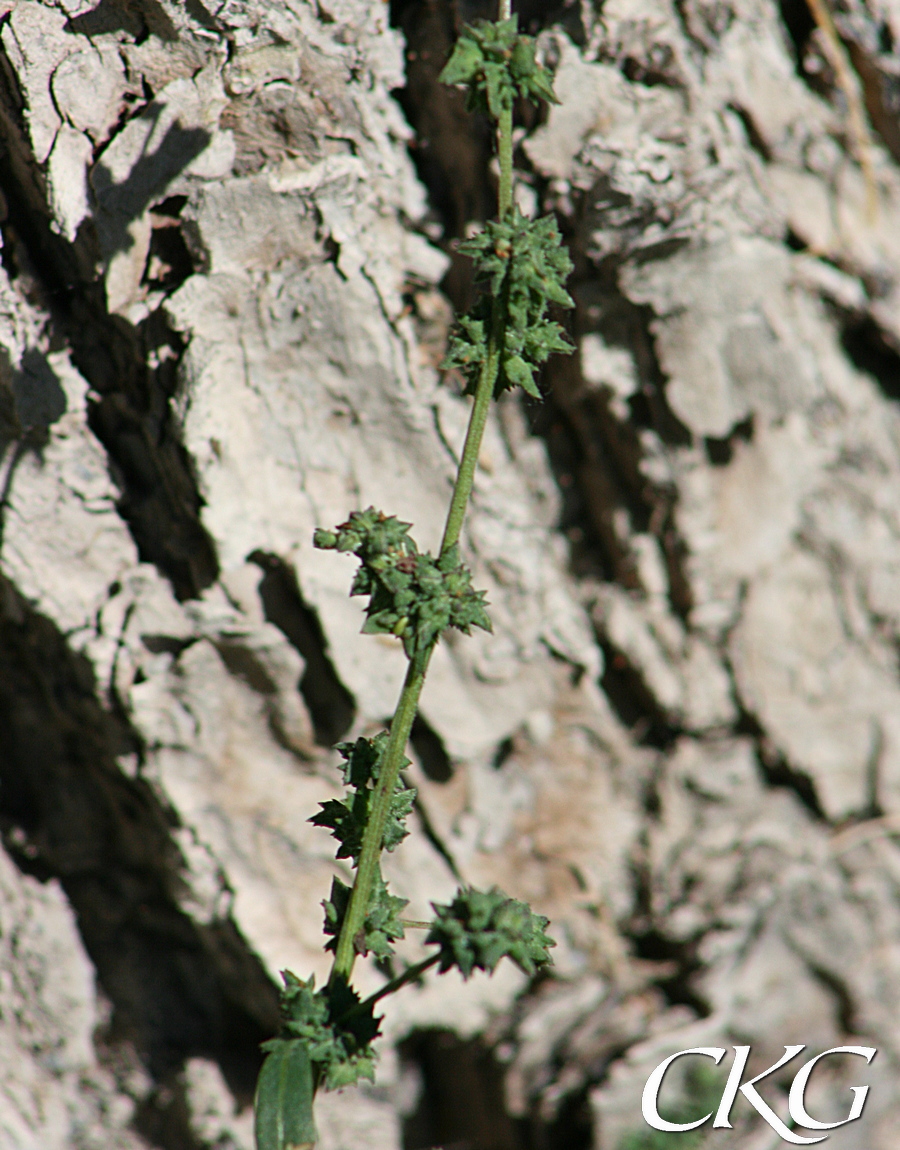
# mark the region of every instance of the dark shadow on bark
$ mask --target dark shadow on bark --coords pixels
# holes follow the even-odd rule
[[[772,742],[757,718],[745,710],[738,699],[742,711],[733,731],[737,735],[746,735],[754,739],[758,766],[767,785],[791,790],[810,814],[819,821],[827,821],[827,817],[819,799],[813,780],[805,773],[797,769]]]
[[[303,658],[306,666],[298,686],[312,719],[316,742],[323,746],[333,746],[350,730],[356,713],[355,699],[340,679],[328,653],[328,644],[317,615],[304,601],[293,569],[276,555],[258,550],[248,556],[248,561],[257,565],[263,573],[258,589],[267,621],[278,627]]]
[[[183,860],[172,836],[178,821],[145,779],[125,776],[115,758],[124,753],[141,757],[140,739],[119,712],[101,705],[92,667],[86,657],[71,650],[54,625],[27,605],[7,581],[0,588],[0,822],[6,847],[21,869],[43,880],[58,878],[74,911],[84,945],[96,969],[100,987],[114,1008],[106,1043],[131,1042],[157,1083],[177,1074],[185,1059],[199,1056],[216,1061],[238,1101],[250,1103],[260,1059],[258,1044],[276,1032],[279,993],[227,914],[227,900],[221,916],[203,924],[191,919],[179,906],[184,895]]]
[[[667,750],[671,748],[683,731],[658,702],[644,680],[638,668],[633,665],[625,654],[618,650],[602,635],[597,638],[604,655],[604,670],[599,682],[614,711],[637,744]]]
[[[807,82],[809,77],[803,66],[807,45],[816,25],[806,0],[780,0],[779,9],[786,32],[792,47],[797,74]]]
[[[416,1108],[403,1122],[403,1150],[424,1150],[439,1146],[446,1150],[588,1150],[592,1142],[592,1122],[586,1087],[562,1098],[553,1117],[545,1121],[534,1115],[515,1119],[506,1112],[502,1069],[489,1046],[479,1039],[464,1040],[447,1030],[430,1029],[414,1032],[398,1048],[407,1072],[417,1076],[422,1087]]]
[[[652,980],[652,985],[657,988],[670,1006],[686,1006],[700,1018],[707,1018],[712,1012],[711,1004],[696,990],[695,979],[704,970],[704,963],[700,956],[700,949],[704,936],[702,931],[690,938],[673,938],[667,933],[665,919],[655,911],[652,887],[652,877],[645,863],[635,860],[632,869],[634,892],[634,910],[624,929],[636,957],[647,962],[658,964],[659,972]],[[645,806],[649,814],[655,805],[656,813],[653,817],[659,817],[660,807],[657,787],[653,784]]]
[[[53,340],[69,348],[74,364],[98,396],[89,405],[89,424],[108,452],[112,475],[122,492],[117,508],[129,526],[142,560],[154,563],[171,582],[176,595],[183,600],[197,595],[217,578],[218,568],[214,546],[199,520],[202,503],[191,459],[184,447],[172,404],[184,342],[159,309],[137,326],[108,311],[104,287],[95,270],[101,253],[92,223],[84,222],[74,243],[54,232],[42,172],[33,160],[22,118],[24,103],[8,59],[0,51],[0,180],[7,207],[0,258],[9,276],[33,304],[51,315]],[[176,126],[166,138],[162,155],[154,154],[168,174],[197,154],[201,138]],[[128,181],[131,208],[152,203]]]
[[[576,298],[575,339],[589,332],[600,335],[607,347],[627,352],[633,364],[638,387],[628,401],[627,419],[614,409],[612,389],[585,383],[579,355],[552,358],[545,369],[546,397],[542,404],[527,404],[533,432],[544,438],[562,495],[563,506],[560,527],[570,539],[572,568],[577,575],[593,575],[616,582],[630,590],[640,590],[640,582],[629,536],[636,531],[656,536],[667,568],[670,604],[675,613],[685,619],[693,603],[685,567],[685,548],[675,524],[675,488],[649,481],[642,467],[644,452],[640,432],[651,429],[666,446],[678,446],[690,441],[690,435],[671,410],[665,397],[665,379],[658,362],[650,330],[651,310],[631,304],[617,288],[615,271],[610,267],[600,276],[595,269],[584,270],[584,285],[574,282],[571,289]]]
[[[177,41],[177,30],[171,20],[157,0],[100,0],[96,7],[69,20],[65,26],[66,32],[91,37],[122,31],[133,37],[136,43],[142,43],[152,34],[165,41]]]
[[[842,327],[841,340],[845,352],[857,368],[873,377],[887,399],[900,402],[900,351],[881,328],[869,317],[853,318]]]
[[[732,461],[738,443],[752,443],[754,428],[754,418],[752,414],[745,419],[734,425],[726,436],[720,437],[704,437],[703,443],[707,459],[712,467],[725,467]]]
[[[441,738],[419,712],[414,721],[410,737],[410,742],[426,777],[435,783],[446,783],[453,777],[454,767]]]
[[[101,158],[92,168],[90,180],[96,202],[98,226],[104,258],[108,260],[118,252],[129,250],[134,244],[128,229],[129,224],[141,216],[173,178],[186,169],[210,143],[211,135],[204,129],[183,127],[176,121],[169,126],[153,152],[141,155],[124,179],[117,183]],[[136,119],[156,123],[165,110],[164,103],[153,101],[142,110]]]
[[[32,451],[39,457],[47,442],[49,428],[64,415],[67,407],[66,396],[58,377],[44,355],[35,348],[26,349],[17,368],[12,365],[7,349],[0,347],[0,552],[2,552],[5,522],[17,469],[24,458]]]

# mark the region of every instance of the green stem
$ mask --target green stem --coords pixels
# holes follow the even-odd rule
[[[511,107],[502,111],[498,123],[498,154],[500,173],[498,193],[498,217],[502,221],[509,212],[512,205],[513,136],[513,113]]]
[[[414,721],[432,647],[422,657],[410,661],[400,698],[391,723],[389,738],[380,767],[379,779],[374,790],[371,809],[363,837],[357,870],[349,903],[339,938],[329,982],[339,978],[349,981],[356,955],[355,939],[364,925],[370,902],[372,887],[378,870],[386,822],[409,735]]]
[[[491,323],[487,356],[477,384],[465,442],[440,550],[441,555],[458,542],[473,484],[484,431],[498,373],[506,323],[506,299],[495,297],[492,302]],[[509,212],[512,200],[512,109],[503,112],[498,123],[498,151],[500,166],[498,213],[500,220]]]
[[[499,347],[493,331],[499,325],[494,321],[487,355],[477,385],[466,437],[440,550],[442,556],[458,542],[474,480],[478,457],[499,367]],[[491,314],[500,310],[500,301],[495,301]]]
[[[355,880],[339,938],[329,982],[350,979],[356,955],[355,941],[365,922],[383,845],[384,833],[397,780],[416,712],[428,664],[434,648],[433,644],[422,655],[411,660],[393,719],[362,843]],[[473,482],[484,431],[500,365],[506,321],[506,300],[502,296],[493,298],[488,351],[477,385],[462,455],[440,550],[442,556],[458,542]],[[502,113],[498,123],[498,151],[500,167],[498,210],[501,219],[510,211],[512,200],[512,112],[510,108]],[[501,19],[509,18],[509,0],[501,0]]]
[[[339,1020],[343,1023],[352,1017],[367,1010],[383,998],[388,996],[410,982],[418,980],[427,970],[437,964],[441,956],[439,952],[408,968],[401,975],[397,976],[384,985],[381,989],[374,993],[354,1007]]]

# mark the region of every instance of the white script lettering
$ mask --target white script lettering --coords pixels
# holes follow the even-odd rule
[[[791,1130],[781,1119],[755,1089],[755,1085],[780,1069],[805,1049],[804,1045],[785,1046],[785,1054],[769,1068],[743,1084],[742,1079],[751,1050],[751,1046],[734,1046],[735,1059],[727,1080],[712,1128],[732,1128],[729,1117],[739,1091],[782,1140],[795,1145],[808,1145],[827,1140],[827,1134],[817,1137],[804,1137]],[[853,1099],[848,1117],[837,1122],[825,1123],[812,1118],[806,1110],[805,1093],[813,1069],[820,1060],[830,1055],[851,1054],[864,1057],[869,1065],[876,1052],[875,1048],[847,1046],[829,1049],[806,1062],[796,1074],[789,1092],[788,1109],[793,1123],[808,1130],[823,1131],[835,1129],[858,1119],[862,1114],[869,1087],[851,1087]],[[726,1053],[725,1048],[699,1047],[676,1052],[658,1065],[649,1076],[642,1094],[642,1114],[648,1125],[657,1130],[667,1132],[686,1132],[700,1127],[712,1117],[712,1113],[689,1123],[674,1123],[662,1118],[658,1110],[658,1095],[664,1077],[670,1065],[679,1057],[695,1055],[709,1057],[718,1065]]]

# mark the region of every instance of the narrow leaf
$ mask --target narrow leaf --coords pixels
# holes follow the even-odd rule
[[[313,1080],[312,1067],[304,1044],[298,1041],[274,1040],[265,1046],[269,1050],[258,1078],[254,1104],[255,1116],[255,1137],[257,1150],[313,1150],[317,1137],[313,1116]]]

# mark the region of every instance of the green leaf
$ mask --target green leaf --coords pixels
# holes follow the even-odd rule
[[[548,949],[556,944],[545,932],[549,920],[532,912],[527,904],[508,897],[496,887],[484,893],[471,888],[460,888],[452,902],[446,906],[431,904],[437,913],[425,942],[438,944],[441,948],[439,968],[442,973],[455,965],[467,979],[476,968],[491,973],[502,957],[509,956],[524,973],[531,977],[539,967],[551,962]]]
[[[463,34],[457,41],[450,58],[439,76],[439,81],[446,85],[454,85],[460,83],[468,83],[477,75],[484,62],[484,54],[478,41]]]
[[[343,771],[344,783],[352,788],[352,793],[342,799],[332,799],[320,804],[321,810],[307,821],[314,825],[329,829],[340,845],[336,854],[337,859],[351,858],[356,865],[362,846],[362,840],[368,820],[372,795],[379,776],[381,764],[389,736],[387,732],[381,732],[372,739],[360,738],[354,743],[340,743],[337,748],[345,761]],[[383,839],[383,848],[392,851],[408,835],[404,821],[412,811],[417,791],[399,778],[395,785]],[[404,758],[400,769],[409,765],[410,760]]]
[[[517,33],[517,17],[490,23],[479,19],[463,28],[448,62],[438,78],[447,85],[464,84],[467,89],[467,108],[472,111],[489,112],[496,120],[502,109],[511,107],[517,96],[535,102],[542,100],[556,103],[551,76],[536,60],[534,39]]]
[[[503,370],[509,384],[521,386],[529,395],[537,399],[541,399],[541,394],[534,380],[534,366],[527,364],[521,356],[516,355],[503,359]]]
[[[330,800],[320,804],[321,810],[308,820],[313,825],[329,829],[340,845],[336,853],[338,859],[347,858],[358,859],[361,849],[363,836],[368,818],[369,798],[370,791],[358,791],[342,800]]]
[[[326,1089],[336,1089],[353,1083],[362,1078],[373,1080],[376,1055],[370,1045],[379,1033],[379,1020],[374,1018],[372,1005],[360,1010],[360,997],[344,981],[337,979],[319,991],[315,991],[314,977],[304,982],[287,970],[282,975],[285,985],[282,995],[283,1032],[288,1038],[301,1040],[310,1062],[318,1069],[320,1080]],[[270,1049],[274,1043],[265,1043],[263,1049]]]
[[[258,1078],[254,1102],[255,1120],[255,1138],[257,1150],[312,1150],[317,1139],[313,1116],[313,1070],[305,1045],[298,1041],[276,1039],[264,1044],[268,1051]]]

